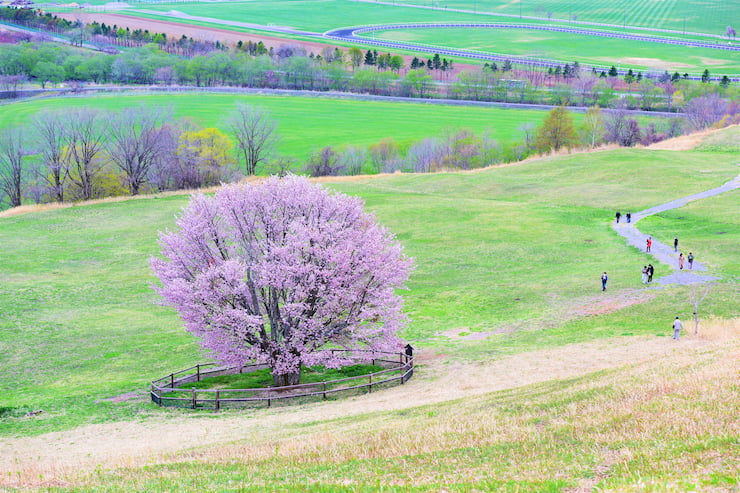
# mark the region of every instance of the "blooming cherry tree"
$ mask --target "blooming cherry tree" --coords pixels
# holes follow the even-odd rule
[[[401,245],[364,210],[359,198],[333,193],[300,177],[289,176],[284,178],[273,177],[259,184],[239,184],[222,187],[213,197],[195,195],[177,221],[178,230],[159,234],[163,258],[152,258],[150,264],[163,285],[156,289],[168,304],[177,309],[188,330],[201,339],[201,343],[221,364],[242,365],[254,359],[270,366],[275,385],[298,384],[301,365],[323,364],[329,367],[340,367],[347,361],[338,353],[332,353],[329,348],[366,349],[378,351],[398,350],[402,347],[397,333],[405,324],[401,298],[394,291],[404,286],[412,267],[412,260],[404,255]]]

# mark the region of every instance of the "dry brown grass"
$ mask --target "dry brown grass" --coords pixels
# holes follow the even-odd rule
[[[673,421],[680,423],[682,433],[709,433],[718,428],[715,417],[696,423],[666,416],[646,416],[641,429],[626,426],[604,426],[605,416],[634,413],[636,405],[678,393],[694,396],[716,395],[730,370],[737,372],[738,321],[707,320],[699,337],[684,337],[678,344],[668,338],[624,337],[537,351],[480,364],[452,362],[422,353],[416,377],[404,386],[346,400],[272,410],[224,414],[216,418],[202,414],[165,413],[162,417],[146,421],[102,424],[40,436],[5,440],[0,446],[0,470],[8,472],[0,476],[0,486],[38,487],[78,481],[94,468],[128,467],[135,471],[147,464],[196,459],[207,462],[240,461],[265,461],[278,456],[296,463],[331,462],[422,454],[455,448],[525,441],[533,435],[531,420],[539,417],[535,411],[503,415],[486,394],[561,379],[577,377],[606,369],[623,368],[614,374],[551,389],[552,395],[578,392],[605,385],[618,387],[618,400],[602,397],[576,402],[557,417],[548,421],[548,425],[569,426],[578,421],[574,435],[583,440],[594,439],[594,454],[611,442],[649,436]],[[525,404],[530,398],[543,400],[545,394],[525,390],[504,398]],[[692,364],[698,359],[711,362],[692,370]],[[687,371],[695,376],[676,380]],[[723,349],[732,346],[735,354]],[[599,428],[598,437],[590,436]]]

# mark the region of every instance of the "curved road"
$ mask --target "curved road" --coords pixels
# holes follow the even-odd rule
[[[633,214],[631,223],[622,222],[618,223],[612,223],[612,227],[618,234],[626,239],[628,244],[641,250],[645,249],[646,239],[649,235],[637,230],[636,223],[641,219],[668,210],[679,208],[691,202],[725,193],[740,188],[740,174],[732,180],[719,187],[668,202]],[[696,274],[695,271],[703,272],[707,270],[706,266],[697,261],[693,261],[693,269],[688,271],[688,261],[683,270],[679,269],[677,263],[678,254],[669,246],[657,241],[653,237],[653,241],[650,254],[657,260],[667,265],[673,269],[673,274],[656,280],[661,284],[681,284],[685,285],[706,282],[719,279],[718,277]]]

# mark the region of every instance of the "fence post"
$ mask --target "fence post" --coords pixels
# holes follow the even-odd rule
[[[267,400],[268,404],[268,408],[271,407],[271,392],[268,388],[268,398]]]
[[[323,384],[323,398],[325,401],[326,397],[326,381],[324,381]]]
[[[220,391],[218,390],[216,390],[215,395],[215,406],[216,410],[219,410],[220,408]]]
[[[195,409],[196,409],[197,404],[196,397],[196,390],[194,387],[192,390],[192,408]]]
[[[199,383],[200,379],[200,364],[198,364],[196,365],[197,371],[197,380]]]
[[[174,375],[172,372],[170,375],[171,384],[170,387],[171,389],[174,388]]]
[[[370,374],[369,377],[369,391],[371,394],[372,390],[372,374]]]

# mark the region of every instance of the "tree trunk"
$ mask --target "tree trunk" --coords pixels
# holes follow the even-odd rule
[[[300,367],[297,372],[279,375],[273,374],[273,385],[277,387],[282,387],[287,386],[298,385],[300,382]]]

